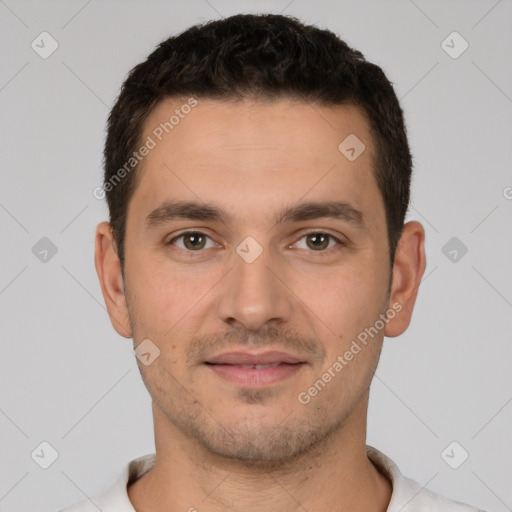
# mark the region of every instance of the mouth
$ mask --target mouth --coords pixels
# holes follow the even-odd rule
[[[225,353],[205,361],[205,365],[218,376],[235,384],[246,387],[263,387],[271,385],[290,377],[294,375],[308,363],[293,355],[276,351],[257,354],[252,354],[245,352],[235,352]]]

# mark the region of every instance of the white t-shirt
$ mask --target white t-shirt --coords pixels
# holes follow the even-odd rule
[[[453,501],[422,487],[416,482],[403,476],[394,462],[376,448],[367,445],[367,454],[371,461],[386,475],[392,484],[392,496],[386,512],[485,512],[479,509],[457,501]],[[98,512],[98,508],[103,512],[135,512],[127,494],[127,486],[142,476],[155,465],[155,454],[149,454],[131,461],[115,481],[105,492],[95,495],[89,500],[85,500],[60,510],[59,512]]]

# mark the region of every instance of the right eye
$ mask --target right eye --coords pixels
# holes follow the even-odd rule
[[[187,231],[175,237],[169,241],[166,245],[174,245],[179,248],[184,250],[191,251],[198,251],[202,249],[209,248],[213,247],[215,244],[211,238],[205,234],[201,232],[197,231]],[[207,246],[208,240],[211,242],[210,246]],[[176,242],[181,239],[181,244]]]

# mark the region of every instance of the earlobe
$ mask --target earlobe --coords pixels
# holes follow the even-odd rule
[[[96,227],[95,252],[95,265],[101,287],[102,292],[110,319],[115,330],[122,336],[128,338],[132,338],[132,333],[130,324],[122,274],[120,261],[115,246],[111,225],[107,222],[102,222]]]
[[[403,333],[410,324],[420,282],[425,270],[426,260],[424,246],[425,236],[424,227],[418,222],[412,221],[405,224],[395,255],[392,280],[388,307],[397,313],[386,324],[385,336],[394,337]]]

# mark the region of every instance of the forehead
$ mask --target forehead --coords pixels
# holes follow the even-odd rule
[[[323,106],[285,99],[271,102],[252,101],[234,102],[198,99],[192,108],[189,98],[170,98],[161,102],[146,120],[141,142],[152,140],[152,148],[140,164],[141,178],[132,200],[139,207],[148,211],[167,199],[193,200],[226,205],[249,218],[266,213],[274,215],[276,210],[270,211],[272,203],[294,203],[307,196],[308,200],[349,200],[354,207],[362,209],[366,198],[374,201],[379,194],[373,174],[373,147],[368,125],[359,108],[352,105]]]
[[[284,148],[313,157],[321,153],[338,156],[338,145],[350,134],[356,135],[363,141],[370,154],[372,146],[367,122],[360,108],[352,104],[327,106],[288,99],[269,101],[246,100],[242,101],[202,99],[195,99],[196,107],[189,107],[191,98],[167,98],[158,104],[146,121],[142,137],[151,136],[159,143],[179,144],[184,141],[195,143],[191,156],[207,152],[213,148],[218,152],[220,148],[234,150]],[[182,151],[191,150],[191,146],[187,143]]]

